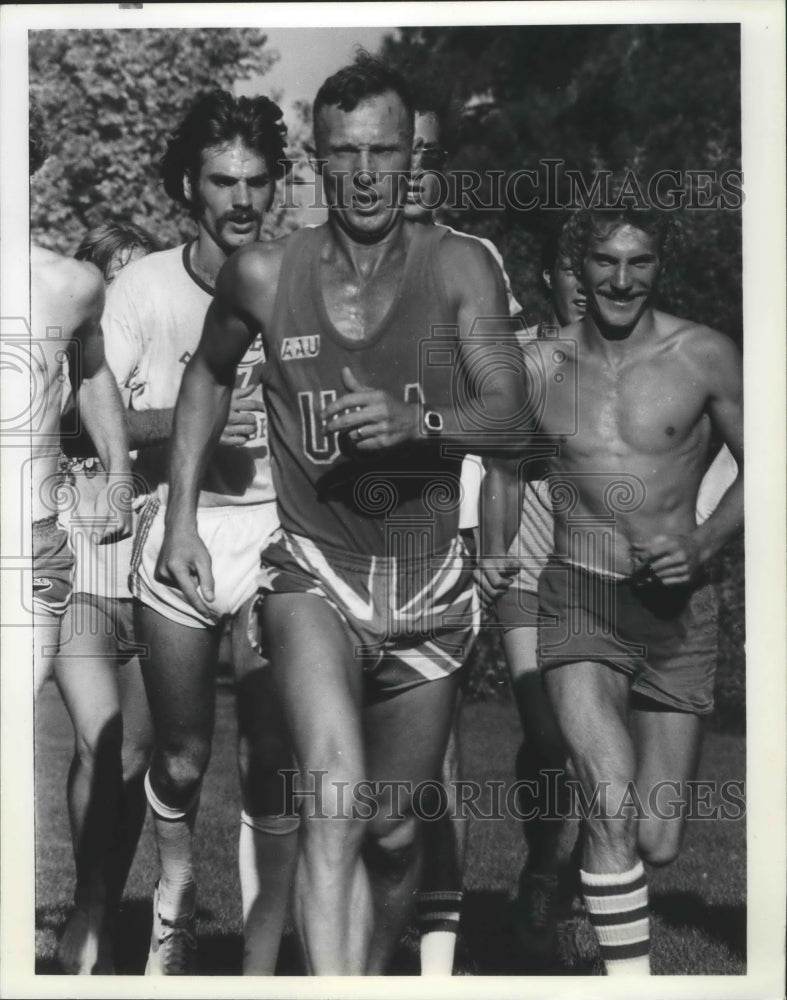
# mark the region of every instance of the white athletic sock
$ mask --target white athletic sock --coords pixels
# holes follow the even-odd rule
[[[453,972],[454,957],[463,896],[462,891],[421,891],[418,896],[419,928],[421,932],[420,950],[421,976],[451,976]]]
[[[193,914],[196,902],[196,884],[193,876],[192,859],[192,838],[199,802],[201,787],[197,791],[186,809],[182,810],[167,806],[156,795],[152,788],[148,771],[144,778],[145,790],[152,813],[160,867],[159,892],[159,916],[171,922],[180,917]]]
[[[252,817],[243,810],[241,814],[238,856],[244,931],[244,952],[243,967],[244,975],[273,975],[289,898],[290,885],[289,876],[297,847],[295,840],[300,823],[299,816],[274,816]]]
[[[580,871],[584,900],[598,940],[608,975],[649,975],[649,914],[646,882],[644,868],[641,861],[626,873],[600,874]]]

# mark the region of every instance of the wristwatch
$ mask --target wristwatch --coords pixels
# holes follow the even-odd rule
[[[422,426],[424,434],[429,437],[434,437],[438,436],[442,433],[444,426],[444,422],[440,413],[435,410],[428,408],[424,410],[422,418]]]

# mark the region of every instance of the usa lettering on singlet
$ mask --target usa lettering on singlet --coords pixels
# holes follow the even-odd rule
[[[300,230],[290,236],[284,256],[263,374],[275,489],[283,528],[323,545],[366,556],[390,555],[393,536],[413,551],[441,552],[457,534],[461,458],[443,456],[438,443],[421,441],[376,453],[355,451],[344,435],[323,432],[320,415],[323,408],[347,392],[340,371],[348,366],[361,384],[387,391],[406,402],[423,402],[440,411],[452,406],[452,372],[450,366],[424,366],[424,348],[436,327],[457,353],[456,311],[448,302],[437,257],[444,228],[414,226],[401,281],[386,316],[361,342],[345,337],[335,328],[325,306],[320,279],[320,257],[327,230],[324,226]]]

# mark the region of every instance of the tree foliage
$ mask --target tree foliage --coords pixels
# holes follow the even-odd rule
[[[560,172],[577,169],[590,182],[595,171],[633,169],[645,182],[659,170],[678,171],[686,184],[692,183],[686,171],[703,170],[722,172],[740,169],[739,26],[734,24],[406,28],[383,41],[382,56],[403,70],[418,94],[461,109],[455,117],[453,169],[476,170],[485,178],[478,200],[490,203],[490,171],[539,170],[539,183],[532,188],[542,206],[551,197],[541,159],[563,160]],[[741,333],[741,211],[685,208],[679,215],[684,233],[683,250],[663,289],[663,308],[718,328],[738,339]],[[456,227],[492,238],[502,251],[517,295],[531,317],[543,309],[538,272],[539,248],[544,226],[554,221],[554,212],[520,208],[510,202],[499,210],[471,208],[447,213]],[[710,198],[720,193],[717,182],[709,190]]]
[[[51,156],[31,185],[31,231],[37,243],[71,254],[86,230],[105,220],[134,222],[151,230],[165,245],[175,245],[194,231],[182,208],[170,202],[163,190],[158,166],[167,138],[197,91],[216,86],[230,90],[236,81],[265,73],[278,56],[266,47],[266,34],[256,29],[119,29],[32,31],[29,37],[30,85],[41,104],[49,133]]]

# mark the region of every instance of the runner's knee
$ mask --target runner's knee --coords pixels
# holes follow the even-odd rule
[[[401,819],[385,818],[372,820],[369,824],[368,835],[364,847],[364,856],[370,867],[392,878],[402,877],[410,867],[417,844],[418,827],[416,818],[411,814]]]
[[[108,718],[103,719],[91,726],[82,726],[75,734],[75,752],[82,766],[93,769],[99,757],[107,759],[114,755],[120,757],[123,737],[122,720],[118,712]]]
[[[683,827],[679,822],[674,820],[667,822],[650,820],[640,823],[638,831],[638,845],[640,854],[643,860],[654,866],[666,866],[675,860],[679,852],[682,838]]]
[[[210,744],[202,740],[195,739],[183,743],[176,748],[160,748],[157,755],[159,764],[158,775],[162,784],[179,799],[197,788],[206,772],[210,757]]]
[[[308,865],[313,865],[317,862],[332,870],[337,870],[354,861],[362,847],[366,831],[366,821],[349,815],[345,818],[328,820],[324,818],[312,817],[306,812],[302,817],[301,827],[302,849]]]

